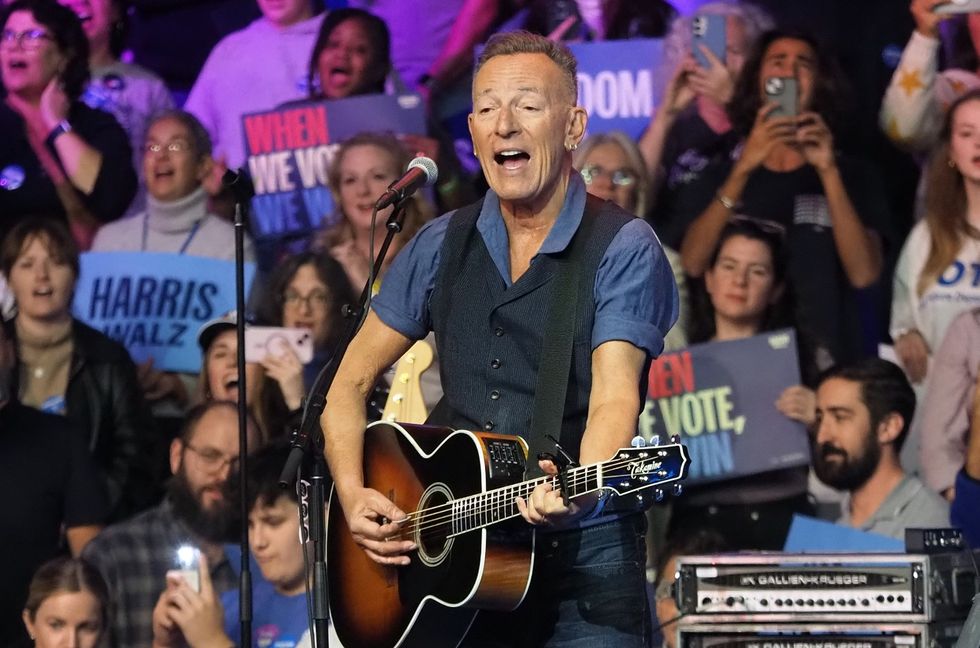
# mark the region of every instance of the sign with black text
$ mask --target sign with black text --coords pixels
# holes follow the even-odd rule
[[[199,372],[202,354],[197,342],[197,334],[202,324],[235,308],[235,269],[232,261],[176,254],[136,252],[89,252],[81,255],[81,271],[76,286],[73,308],[77,318],[123,344],[137,365],[152,357],[157,369],[188,373]],[[249,288],[254,274],[254,264],[248,262],[245,267],[245,287]]]
[[[420,96],[375,94],[330,101],[293,102],[272,110],[245,115],[242,122],[247,155],[248,172],[255,189],[251,212],[252,235],[259,240],[270,240],[302,235],[330,225],[335,210],[328,184],[328,171],[338,144],[361,131],[388,131],[398,134],[422,134],[426,133],[424,106]]]
[[[659,435],[663,441],[676,434],[689,449],[692,460],[688,483],[711,482],[803,465],[809,463],[809,442],[803,425],[786,417],[776,409],[775,403],[785,388],[801,384],[795,333],[792,329],[783,329],[744,339],[696,345],[660,356],[651,364],[646,405],[640,419],[640,431],[644,436]]]

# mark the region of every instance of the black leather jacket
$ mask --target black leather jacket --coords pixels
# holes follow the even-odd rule
[[[153,435],[152,422],[140,388],[135,365],[124,347],[100,332],[74,319],[72,358],[65,398],[66,417],[87,435],[87,445],[97,465],[105,474],[111,509],[111,520],[123,519],[148,505],[151,458],[144,451],[150,447]]]

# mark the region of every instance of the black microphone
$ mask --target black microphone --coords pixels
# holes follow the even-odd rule
[[[408,165],[405,173],[390,185],[385,193],[378,200],[375,207],[379,210],[401,201],[414,193],[420,188],[434,184],[438,178],[438,171],[436,163],[428,157],[420,156],[413,159]]]
[[[247,171],[244,167],[237,170],[227,169],[222,176],[222,185],[231,191],[238,203],[248,203],[255,195],[255,188]]]

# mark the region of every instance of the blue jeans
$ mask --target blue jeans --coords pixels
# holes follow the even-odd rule
[[[523,604],[512,613],[480,612],[470,632],[462,644],[468,648],[512,647],[583,648],[647,648],[650,644],[651,627],[645,577],[645,515],[631,514],[610,522],[582,529],[537,535],[534,571],[530,590]]]

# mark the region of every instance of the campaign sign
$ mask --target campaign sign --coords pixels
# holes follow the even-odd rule
[[[706,343],[662,355],[651,364],[646,405],[640,419],[640,430],[646,436],[659,435],[663,441],[676,433],[688,447],[692,460],[687,483],[703,483],[756,474],[772,470],[804,465],[809,462],[809,443],[804,426],[786,417],[776,409],[775,402],[786,387],[801,384],[795,335],[791,328],[738,340]]]
[[[613,130],[622,130],[636,140],[648,125],[654,106],[653,71],[662,58],[663,42],[659,39],[632,39],[568,44],[578,63],[578,102],[589,114],[588,128],[589,134],[602,133]]]
[[[232,261],[176,254],[133,252],[89,252],[81,255],[81,268],[73,305],[75,317],[125,345],[136,364],[152,357],[156,368],[171,371],[193,373],[200,370],[201,351],[197,344],[197,334],[202,324],[235,308],[235,269]],[[255,270],[253,263],[245,263],[245,287],[250,286]]]
[[[426,133],[424,106],[420,96],[375,94],[330,101],[294,102],[273,110],[244,115],[243,123],[248,169],[255,191],[251,212],[252,234],[258,240],[272,240],[301,235],[332,224],[329,220],[333,215],[333,200],[328,187],[328,171],[338,143],[364,130],[419,134]]]

